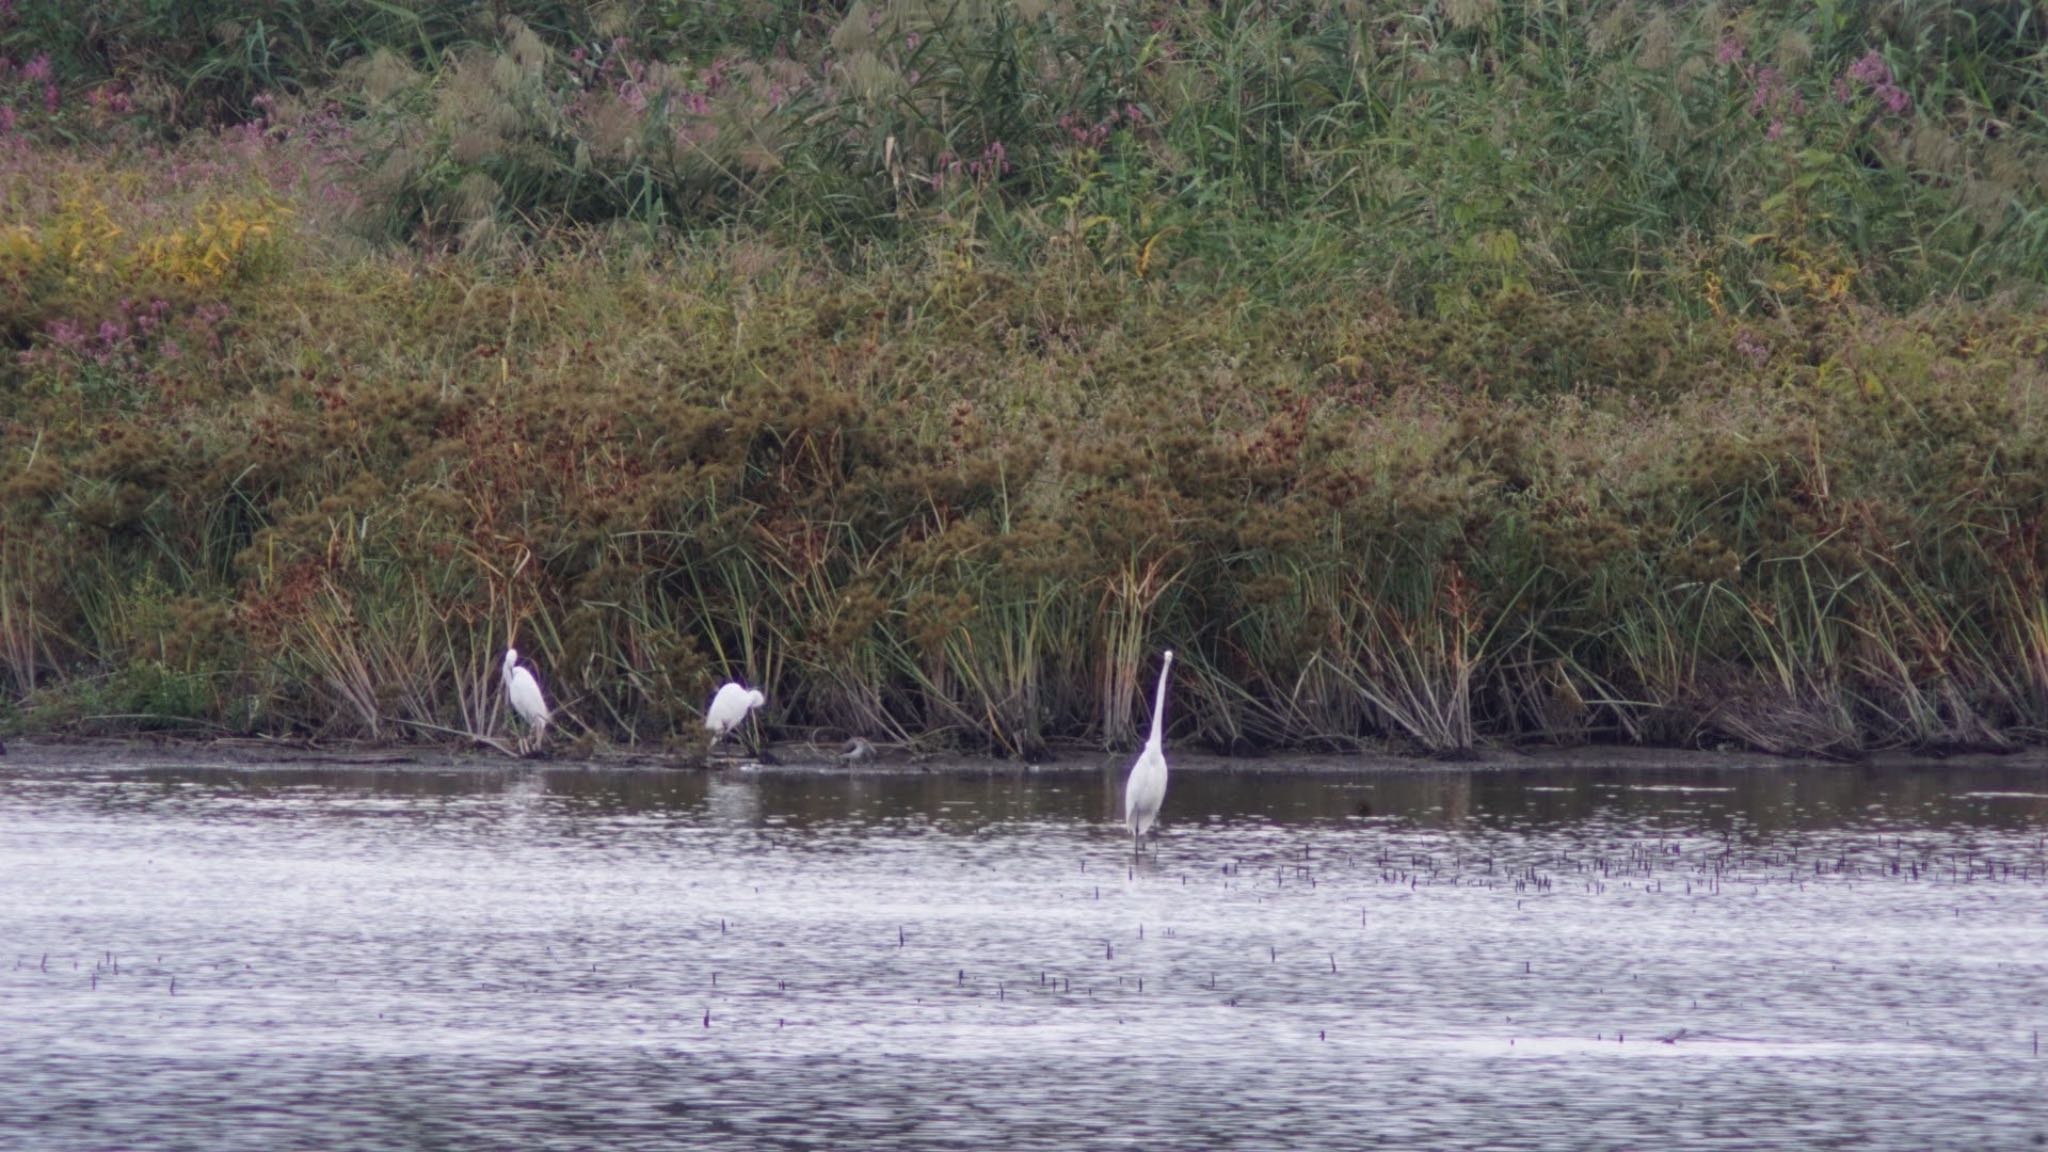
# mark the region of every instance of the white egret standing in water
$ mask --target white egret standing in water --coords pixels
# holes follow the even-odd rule
[[[711,732],[713,745],[743,723],[751,709],[765,705],[765,696],[761,691],[747,689],[735,682],[728,682],[718,689],[706,714],[705,727]]]
[[[1168,649],[1164,654],[1156,692],[1150,737],[1133,766],[1126,780],[1125,820],[1134,838],[1134,851],[1141,850],[1143,836],[1154,824],[1166,793],[1168,769],[1163,749],[1163,717],[1168,679],[1173,653]]]
[[[518,664],[517,648],[508,648],[503,661],[503,681],[509,703],[530,732],[530,745],[528,738],[522,737],[518,744],[519,754],[524,755],[531,749],[539,746],[550,718],[538,681],[532,673]]]

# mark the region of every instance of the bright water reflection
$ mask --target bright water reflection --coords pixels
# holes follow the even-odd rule
[[[2048,1017],[2048,775],[2021,767],[1176,774],[1156,855],[1134,869],[1116,823],[1116,771],[848,775],[342,768],[40,768],[18,756],[0,765],[0,1145],[54,1149],[654,1147],[714,1141],[732,1147],[1291,1147],[1302,1146],[2034,1148],[2048,1136],[2048,1061],[2032,1048]]]

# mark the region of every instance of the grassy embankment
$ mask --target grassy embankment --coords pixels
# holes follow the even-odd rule
[[[1159,647],[1177,649],[1173,740],[1239,749],[1380,741],[1447,753],[1489,740],[1724,742],[1784,751],[2007,744],[2048,734],[2048,312],[2048,77],[2043,26],[2024,3],[1693,6],[1602,0],[1569,17],[1497,0],[1445,4],[774,3],[571,4],[262,5],[18,2],[0,31],[0,730],[302,732],[401,739],[501,726],[496,656],[516,639],[580,732],[611,741],[695,740],[696,709],[727,674],[767,688],[770,728],[791,736],[855,733],[1029,752],[1054,736],[1131,744]]]

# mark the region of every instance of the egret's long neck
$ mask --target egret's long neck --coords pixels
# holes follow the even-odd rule
[[[1170,653],[1164,659],[1156,690],[1150,737],[1147,746],[1155,749],[1163,747],[1163,716],[1168,678],[1172,657]]]

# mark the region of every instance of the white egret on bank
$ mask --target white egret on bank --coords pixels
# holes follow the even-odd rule
[[[1168,649],[1164,654],[1156,692],[1150,737],[1126,778],[1125,821],[1134,839],[1134,851],[1141,850],[1143,836],[1154,824],[1166,794],[1168,769],[1163,750],[1163,717],[1168,679],[1173,653]]]
[[[714,745],[742,723],[752,709],[765,705],[765,696],[761,691],[747,689],[735,682],[728,682],[718,689],[706,714],[705,727],[711,732]]]
[[[509,703],[530,732],[530,738],[522,737],[518,744],[519,755],[524,755],[532,748],[538,747],[544,735],[550,716],[536,677],[524,667],[519,666],[517,648],[508,648],[503,660],[503,681]]]

